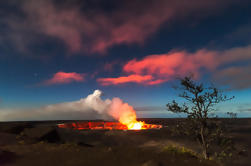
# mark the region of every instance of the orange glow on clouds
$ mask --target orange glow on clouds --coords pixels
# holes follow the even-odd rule
[[[152,80],[152,76],[150,75],[138,75],[135,74],[127,76],[123,76],[116,78],[99,78],[98,81],[102,85],[115,85],[125,83],[134,82],[138,83],[142,83]]]
[[[146,56],[145,58],[138,60],[134,59],[127,62],[123,67],[123,72],[128,76],[122,76],[115,78],[102,78],[97,80],[103,85],[114,85],[127,83],[131,82],[149,85],[154,85],[163,83],[168,81],[179,76],[184,76],[189,74],[193,74],[196,79],[200,76],[201,69],[212,70],[216,68],[219,64],[216,60],[217,56],[216,52],[201,49],[194,53],[189,53],[185,51],[181,51],[175,52],[172,51],[166,54],[152,55]]]
[[[60,84],[64,84],[74,82],[83,82],[84,80],[84,74],[80,74],[73,72],[69,73],[63,72],[58,72],[54,74],[52,78],[44,82],[45,85]]]

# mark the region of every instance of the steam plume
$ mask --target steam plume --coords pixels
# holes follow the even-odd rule
[[[136,120],[136,114],[132,106],[129,105],[118,98],[113,98],[112,100],[108,99],[103,100],[101,97],[103,92],[99,90],[95,90],[94,92],[86,97],[76,101],[53,104],[38,108],[32,109],[26,109],[28,110],[21,109],[9,110],[11,109],[0,110],[0,120],[3,121],[29,120],[58,120],[62,119],[64,120],[93,119],[97,119],[112,120],[113,119],[125,122],[125,119],[130,122]]]

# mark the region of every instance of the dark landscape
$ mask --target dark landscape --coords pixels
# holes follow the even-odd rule
[[[228,135],[232,136],[233,140],[241,151],[237,155],[230,159],[222,161],[210,160],[204,160],[200,155],[200,149],[196,143],[188,138],[181,136],[175,131],[177,126],[185,119],[139,119],[151,124],[159,124],[163,125],[163,129],[147,130],[129,130],[125,131],[121,130],[77,130],[58,128],[57,123],[69,123],[73,121],[59,121],[17,122],[0,122],[0,166],[28,166],[39,165],[53,166],[57,165],[66,166],[81,166],[86,165],[90,166],[94,165],[149,166],[190,165],[213,166],[217,165],[240,166],[248,166],[250,162],[251,134],[251,119],[220,119],[223,123],[227,124],[228,131]]]
[[[0,0],[0,166],[251,166],[251,30],[251,0],[81,0]]]

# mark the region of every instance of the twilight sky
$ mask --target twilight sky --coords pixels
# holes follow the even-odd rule
[[[22,117],[23,110],[27,109],[31,110],[44,107],[58,103],[77,101],[92,93],[97,88],[104,92],[103,99],[117,97],[135,107],[139,117],[170,117],[175,116],[165,111],[165,104],[174,99],[179,101],[176,91],[171,88],[177,84],[177,78],[193,74],[197,80],[206,84],[211,83],[226,90],[226,94],[235,96],[234,100],[221,104],[217,108],[222,116],[225,112],[232,111],[238,113],[239,117],[251,117],[251,2],[246,0],[162,0],[37,0],[9,0],[0,2],[0,116],[9,112],[19,112],[18,117]],[[56,115],[52,115],[51,119],[61,119]],[[7,118],[0,117],[0,120],[10,120]]]

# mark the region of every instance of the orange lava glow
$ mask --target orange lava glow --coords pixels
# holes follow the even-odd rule
[[[138,130],[142,129],[142,127],[144,124],[144,122],[134,122],[136,123],[132,123],[127,126],[129,130]]]
[[[121,99],[117,98],[113,98],[112,102],[113,102],[109,110],[109,113],[113,118],[117,120],[122,124],[126,126],[127,130],[136,130],[147,129],[145,122],[137,121],[137,117],[136,112],[133,107],[128,104],[129,103],[124,103]]]
[[[118,122],[75,122],[73,123],[68,123],[58,124],[58,127],[61,128],[67,128],[79,130],[134,130],[151,129],[158,129],[162,128],[162,125],[148,124],[147,124],[143,122],[139,122],[133,123],[128,126]]]
[[[153,129],[159,129],[163,127],[161,125],[147,124],[145,122],[141,121],[137,121],[137,118],[136,113],[132,106],[131,107],[128,103],[124,103],[121,99],[117,98],[113,98],[111,106],[109,108],[108,114],[118,121],[119,122],[78,122],[70,123],[58,124],[58,127],[63,128],[71,128],[79,130],[83,130],[87,129],[92,130],[114,130],[112,129],[119,130],[132,130]]]

